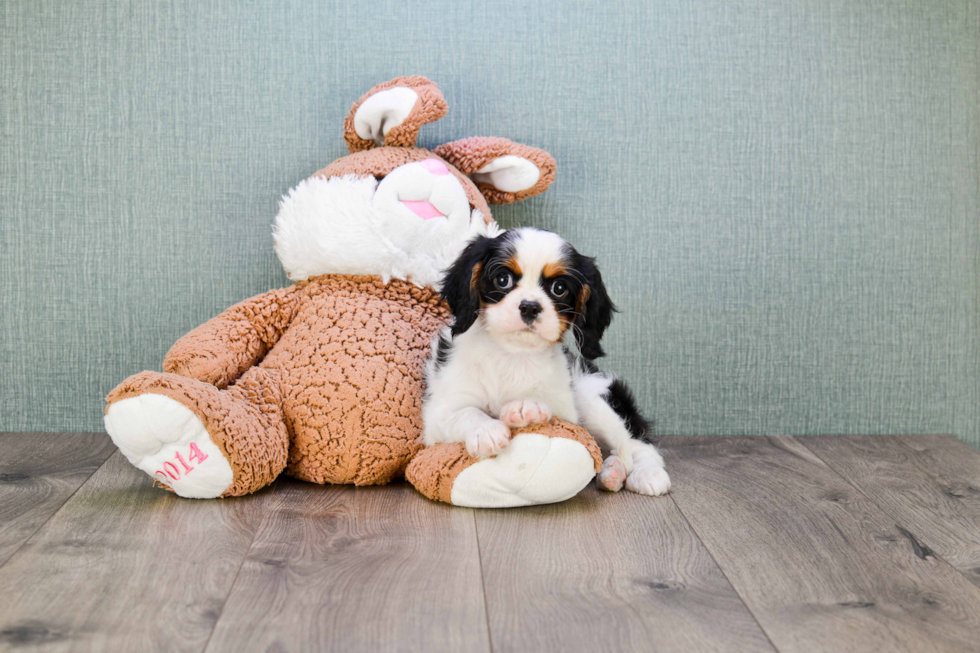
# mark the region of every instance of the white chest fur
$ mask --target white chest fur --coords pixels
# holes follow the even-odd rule
[[[470,397],[479,400],[478,406],[494,417],[498,417],[502,406],[512,401],[526,399],[536,399],[548,405],[555,416],[577,423],[578,415],[574,400],[570,373],[560,345],[541,350],[519,351],[505,350],[478,325],[457,337],[445,374],[440,375],[458,388],[462,385]]]

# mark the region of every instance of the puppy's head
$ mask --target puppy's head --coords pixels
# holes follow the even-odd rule
[[[569,328],[573,329],[578,347],[584,357],[592,359],[605,355],[599,343],[615,309],[607,294],[594,259],[582,255],[556,234],[529,228],[523,228],[504,233],[494,238],[480,236],[471,242],[445,274],[441,292],[453,312],[455,319],[452,330],[454,336],[468,331],[478,319],[486,331],[506,348],[512,350],[530,350],[543,349],[557,344]]]

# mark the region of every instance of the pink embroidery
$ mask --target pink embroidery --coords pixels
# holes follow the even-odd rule
[[[184,473],[189,473],[193,468],[189,466],[178,450],[175,454],[176,460],[180,462],[184,469]]]
[[[189,452],[186,460],[179,450],[175,452],[175,460],[180,463],[184,470],[183,475],[185,476],[192,472],[196,467],[188,463],[188,461],[199,464],[207,460],[208,454],[203,453],[195,443],[189,444]],[[175,462],[168,461],[163,464],[163,470],[159,470],[153,473],[159,476],[166,481],[170,479],[175,481],[180,479],[182,475]]]
[[[168,461],[163,464],[164,471],[171,479],[175,480],[179,480],[181,475],[179,471],[173,463]],[[172,470],[168,469],[168,465]]]
[[[204,462],[208,458],[208,454],[203,454],[196,444],[197,443],[190,443],[190,454],[188,458],[191,462],[196,460],[199,463]]]

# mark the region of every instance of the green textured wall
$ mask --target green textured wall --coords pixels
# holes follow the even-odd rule
[[[159,368],[165,351],[179,336],[238,300],[287,283],[272,250],[270,227],[282,192],[344,152],[339,128],[351,102],[374,84],[402,74],[425,74],[441,85],[451,106],[448,118],[423,130],[422,145],[473,135],[501,135],[545,148],[559,160],[559,180],[545,196],[495,212],[504,226],[531,225],[554,229],[599,258],[622,313],[608,334],[606,366],[629,379],[665,434],[951,433],[980,446],[980,2],[867,2],[852,0],[537,2],[276,2],[54,2],[6,0],[0,8],[0,335],[0,430],[98,430],[104,393],[131,372]]]

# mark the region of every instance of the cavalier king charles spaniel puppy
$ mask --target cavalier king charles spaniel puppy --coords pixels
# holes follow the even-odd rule
[[[453,312],[454,322],[435,337],[426,371],[426,394],[423,407],[425,445],[462,441],[472,457],[493,456],[508,446],[512,428],[547,422],[553,416],[584,426],[603,449],[604,461],[597,481],[600,488],[616,492],[622,488],[645,495],[662,495],[670,489],[670,480],[659,452],[652,442],[649,422],[638,412],[631,392],[620,380],[599,370],[593,361],[605,354],[599,343],[616,309],[608,296],[593,258],[583,256],[557,234],[523,227],[492,237],[480,236],[472,240],[444,275],[441,293]],[[578,352],[563,344],[564,335],[570,330]]]

